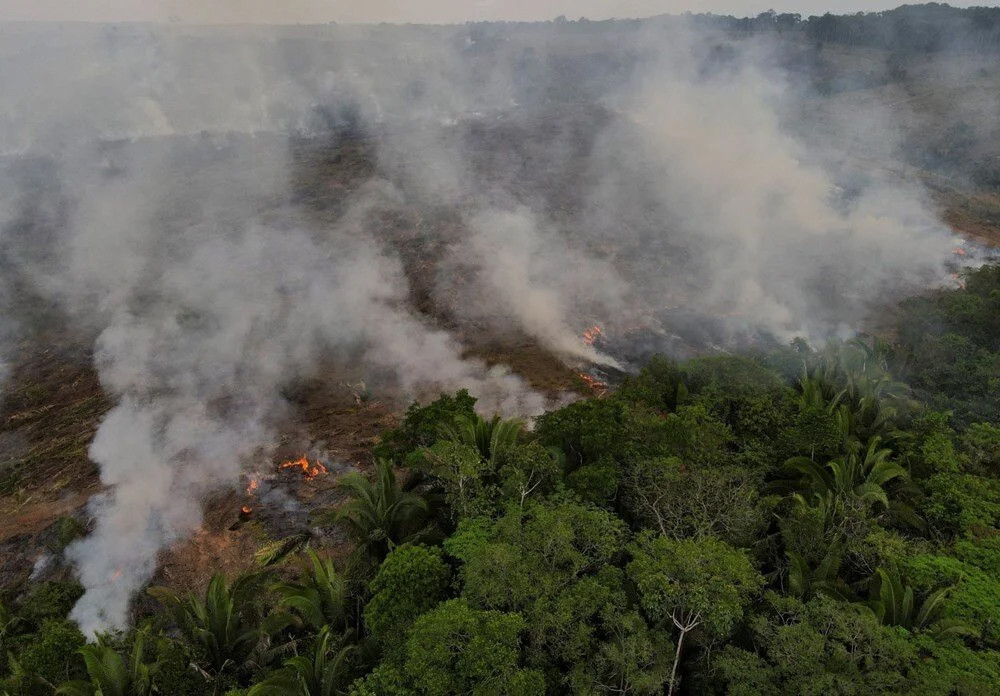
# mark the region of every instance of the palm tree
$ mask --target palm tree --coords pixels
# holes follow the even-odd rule
[[[899,626],[912,631],[928,631],[936,638],[957,635],[975,635],[975,631],[963,622],[956,620],[942,617],[945,599],[953,587],[946,587],[931,593],[924,598],[919,607],[916,606],[912,587],[905,583],[896,568],[878,568],[869,589],[869,600],[866,604],[875,614],[882,624],[890,626]]]
[[[916,404],[907,385],[892,378],[888,366],[888,360],[892,349],[885,342],[876,339],[870,346],[858,338],[841,348],[839,361],[846,380],[846,399],[852,405],[851,418],[852,433],[863,442],[874,436],[886,437],[894,428],[894,424],[899,416],[912,410]]]
[[[317,636],[312,656],[296,656],[286,661],[283,668],[270,675],[265,681],[251,688],[246,696],[334,696],[345,693],[351,682],[352,672],[352,661],[357,650],[357,646],[346,644],[350,634],[345,634],[335,641],[329,627],[323,627]]]
[[[821,595],[847,601],[853,601],[856,597],[846,582],[838,576],[842,557],[842,543],[835,541],[817,567],[813,570],[801,555],[794,552],[787,552],[789,562],[788,577],[790,593],[804,601],[817,595]]]
[[[889,509],[890,504],[884,486],[893,479],[905,479],[909,476],[904,469],[889,459],[891,450],[879,447],[881,438],[873,437],[863,452],[856,448],[824,464],[820,464],[807,457],[793,457],[786,462],[785,467],[791,474],[798,474],[797,478],[777,482],[771,486],[777,490],[793,490],[806,495],[824,496],[829,492],[838,497],[854,496],[870,504],[880,503]]]
[[[896,419],[913,409],[916,404],[907,385],[892,378],[888,366],[891,349],[885,342],[876,340],[870,345],[858,338],[846,344],[831,346],[821,360],[799,381],[803,388],[799,404],[825,405],[836,414],[844,437],[845,448],[865,446],[872,437],[886,438],[894,432]]]
[[[503,419],[498,415],[489,420],[485,420],[477,414],[470,416],[459,416],[453,423],[442,426],[441,431],[442,438],[474,447],[479,453],[483,461],[493,466],[496,462],[497,456],[505,450],[516,444],[524,427],[523,421],[515,419]]]
[[[202,650],[208,659],[209,667],[218,675],[231,668],[238,671],[261,661],[267,650],[271,637],[287,627],[291,620],[288,615],[278,612],[263,616],[258,607],[259,594],[269,576],[267,573],[252,573],[238,577],[230,586],[220,574],[213,575],[203,600],[192,594],[182,597],[165,587],[153,587],[148,590],[149,594],[160,601],[171,614],[188,641]]]
[[[255,563],[259,566],[265,568],[276,565],[289,555],[308,550],[313,536],[309,530],[295,533],[287,537],[264,545],[253,556]]]
[[[149,696],[154,692],[153,676],[157,665],[145,663],[143,659],[145,633],[138,632],[135,637],[127,665],[121,655],[99,638],[97,643],[84,646],[79,651],[83,656],[90,681],[79,681],[69,682],[60,686],[54,693],[69,696]]]
[[[338,486],[352,498],[331,512],[334,522],[345,523],[357,543],[356,553],[371,560],[381,560],[395,547],[412,539],[417,535],[419,526],[428,509],[426,501],[415,493],[403,491],[397,483],[391,462],[381,459],[376,462],[374,482],[356,472],[345,475]]]
[[[800,392],[796,403],[801,411],[812,409],[823,410],[830,414],[835,413],[841,402],[846,392],[842,389],[838,390],[832,383],[815,374],[811,375],[806,370],[799,380]]]
[[[280,596],[279,605],[292,610],[311,628],[318,631],[330,625],[339,629],[346,626],[346,606],[347,592],[345,580],[337,571],[331,559],[322,559],[311,548],[307,552],[309,561],[304,564],[301,583],[279,583],[272,588]]]

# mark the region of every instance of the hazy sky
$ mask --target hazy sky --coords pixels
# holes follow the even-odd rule
[[[806,16],[830,11],[836,13],[886,9],[902,4],[903,0],[549,0],[0,0],[0,20],[169,21],[224,23],[243,22],[282,23],[361,22],[459,22],[469,20],[548,19],[561,15],[574,19],[584,16],[594,19],[685,12],[710,12],[740,15],[753,15],[770,8],[780,11],[798,12]],[[992,5],[996,3],[984,1],[975,4]]]

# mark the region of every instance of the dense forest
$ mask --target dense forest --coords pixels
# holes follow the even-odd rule
[[[987,6],[962,8],[934,2],[916,5],[905,5],[889,10],[839,15],[828,13],[805,17],[798,13],[780,13],[770,10],[753,17],[741,17],[704,13],[688,16],[701,26],[743,34],[782,33],[798,33],[817,43],[835,43],[876,48],[906,54],[946,51],[1000,51],[1000,8]],[[608,23],[638,25],[648,21],[670,23],[678,20],[674,15],[663,15],[649,20],[636,19],[592,21],[582,16],[578,21],[570,21],[564,16],[556,20],[567,31],[588,31]]]
[[[798,13],[777,13],[771,10],[752,18],[712,15],[697,15],[699,23],[746,33],[781,32],[800,32],[813,41],[872,47],[905,54],[934,52],[947,50],[986,51],[1000,50],[1000,7],[959,8],[940,3],[928,3],[919,5],[904,5],[891,10],[840,15],[827,14],[804,18]]]
[[[349,474],[341,481],[348,502],[317,514],[316,524],[342,525],[354,537],[351,554],[328,558],[302,534],[264,547],[255,560],[259,570],[237,578],[214,577],[206,592],[184,596],[150,587],[135,629],[88,644],[66,615],[81,591],[73,581],[48,581],[6,598],[0,610],[0,641],[9,659],[0,681],[4,694],[195,695],[405,696],[461,694],[991,694],[1000,677],[1000,265],[966,272],[963,288],[937,291],[902,303],[892,341],[869,337],[814,350],[801,341],[769,353],[703,357],[679,364],[660,357],[611,393],[582,400],[540,417],[531,429],[516,421],[478,417],[471,397],[463,391],[408,410],[402,424],[379,439],[373,475]],[[68,519],[58,542],[64,545],[83,531]]]

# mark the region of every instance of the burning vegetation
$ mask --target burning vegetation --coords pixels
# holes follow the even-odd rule
[[[229,529],[234,530],[252,517],[258,504],[258,499],[262,482],[266,482],[269,488],[274,485],[277,474],[287,471],[300,472],[303,480],[312,481],[329,473],[329,468],[317,458],[312,460],[307,455],[303,455],[297,459],[284,461],[276,465],[274,473],[270,474],[262,474],[256,473],[247,475],[247,483],[245,489],[246,502],[239,508],[238,521]]]
[[[151,582],[196,586],[161,574],[172,565],[156,555],[202,535],[244,552],[270,534],[275,564],[310,544],[301,575],[275,593],[244,591],[267,574],[222,581],[258,559],[233,551],[245,565],[221,564],[206,599],[163,603],[190,613],[158,616],[156,660],[178,654],[179,670],[144,664],[140,643],[132,651],[155,678],[202,681],[157,684],[160,693],[264,692],[302,665],[363,648],[366,658],[329,672],[339,693],[382,693],[404,683],[420,693],[469,693],[490,679],[532,696],[626,690],[654,693],[810,693],[837,675],[851,692],[955,693],[1000,680],[990,578],[998,520],[990,519],[998,457],[997,278],[964,272],[982,259],[982,249],[950,240],[932,211],[892,179],[897,168],[825,161],[823,124],[790,134],[773,98],[776,84],[794,106],[801,75],[787,80],[723,34],[695,35],[692,56],[668,52],[632,73],[568,84],[553,107],[546,85],[639,60],[634,28],[559,22],[545,41],[553,60],[528,60],[521,28],[426,29],[433,42],[358,40],[344,51],[375,49],[399,75],[342,81],[400,93],[310,95],[300,123],[291,98],[278,125],[183,120],[189,95],[139,96],[174,132],[106,142],[132,130],[117,120],[91,154],[52,155],[52,180],[20,162],[0,198],[3,252],[18,277],[52,280],[36,289],[69,317],[90,300],[103,311],[79,322],[109,397],[77,412],[100,431],[43,420],[47,405],[25,392],[16,418],[38,418],[40,433],[86,432],[58,452],[89,453],[115,489],[87,511],[96,521],[62,554],[86,587],[74,613],[40,612],[31,594],[18,595],[4,644],[18,668],[0,677],[0,693],[28,694],[20,679],[85,679],[72,620],[87,634],[129,626],[152,605],[134,601]],[[405,70],[412,55],[446,60],[438,45],[465,47],[443,74],[485,76],[516,45],[517,85],[507,85],[498,112],[462,110],[490,98],[445,89]],[[876,342],[810,348],[862,323],[898,278],[932,279],[940,293],[909,300],[889,351]],[[243,93],[267,98],[337,81],[342,64],[313,66],[291,37],[279,52],[303,72]],[[343,383],[351,397],[328,409],[285,388],[308,375],[329,388],[326,355],[373,380]],[[205,656],[202,608],[227,596],[242,630],[227,654]],[[832,71],[829,37],[813,35],[776,61]],[[540,352],[556,381],[533,380],[499,346]],[[305,436],[240,479],[241,466],[305,423]],[[89,250],[121,252],[122,273],[94,272]],[[86,663],[117,664],[113,651],[143,632],[93,647]],[[15,467],[53,472],[31,439]],[[337,458],[285,457],[329,436]],[[789,637],[823,648],[789,667]],[[2,462],[0,471],[15,506],[31,498]],[[571,655],[547,637],[554,626],[581,639]],[[852,96],[851,81],[822,76],[822,91]],[[337,121],[325,98],[357,108],[348,126]],[[456,393],[399,415],[396,403]],[[922,93],[891,78],[861,87]],[[57,643],[66,654],[40,658],[32,649]],[[20,238],[54,241],[52,249],[16,246]],[[282,161],[292,139],[290,172],[259,163]],[[336,460],[360,469],[341,480]],[[107,35],[125,57],[129,41]],[[844,472],[860,480],[827,487]],[[434,137],[408,139],[412,125]],[[19,527],[7,547],[25,546]]]
[[[306,480],[310,481],[328,473],[327,467],[317,460],[311,462],[305,454],[300,459],[285,462],[279,465],[278,470],[295,469],[300,470]]]
[[[603,332],[602,328],[598,325],[594,325],[594,326],[584,331],[582,337],[585,344],[592,347],[598,339],[602,336]]]
[[[609,388],[608,384],[584,372],[578,372],[577,375],[592,392],[596,395],[601,396],[606,394]]]

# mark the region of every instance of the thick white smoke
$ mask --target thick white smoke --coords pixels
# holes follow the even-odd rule
[[[71,615],[87,633],[126,625],[130,600],[154,573],[159,552],[199,527],[204,496],[237,480],[242,462],[273,440],[274,428],[287,413],[280,391],[291,380],[311,376],[325,355],[355,360],[395,384],[400,396],[468,388],[485,411],[524,416],[540,413],[546,403],[514,374],[464,357],[460,341],[418,318],[408,307],[408,285],[399,259],[371,235],[379,211],[398,205],[401,196],[390,184],[374,180],[343,200],[344,212],[330,220],[293,205],[287,142],[283,136],[176,136],[97,144],[45,121],[38,131],[63,135],[68,148],[58,155],[42,153],[53,164],[49,195],[68,211],[53,227],[44,253],[14,257],[39,292],[64,308],[80,331],[96,334],[95,361],[103,388],[118,401],[102,422],[89,453],[109,490],[91,501],[95,530],[67,550],[86,591]],[[138,119],[129,127],[153,136],[182,131],[158,117],[168,110],[197,110],[197,95],[173,94],[151,124]],[[5,225],[8,249],[23,245],[24,219]],[[24,209],[22,219],[43,211],[15,187],[6,193]],[[235,103],[236,121],[221,112],[218,131],[240,130],[244,106]],[[226,74],[203,78],[226,85]]]
[[[603,133],[591,162],[597,183],[588,210],[588,234],[597,239],[613,233],[641,267],[635,289],[649,304],[681,306],[712,317],[726,317],[733,333],[765,330],[784,341],[798,335],[819,341],[856,330],[875,304],[889,296],[945,281],[951,238],[919,188],[879,169],[860,171],[857,161],[845,168],[842,153],[825,150],[830,142],[856,144],[860,130],[886,144],[894,138],[877,105],[853,113],[848,128],[835,135],[812,132],[802,123],[788,124],[788,116],[799,113],[804,101],[815,97],[792,91],[784,76],[750,47],[722,62],[704,56],[696,35],[678,34],[617,100],[615,123]]]
[[[198,528],[204,496],[237,480],[242,463],[268,444],[289,409],[280,396],[284,384],[312,376],[325,359],[352,360],[381,375],[404,395],[468,387],[487,411],[531,416],[546,404],[514,374],[465,357],[460,335],[465,321],[500,333],[512,327],[566,360],[616,364],[580,339],[580,331],[594,323],[629,328],[674,306],[725,322],[733,335],[756,332],[818,339],[851,331],[886,293],[940,282],[951,242],[917,188],[888,173],[863,172],[828,147],[850,136],[831,127],[814,139],[801,115],[810,96],[792,88],[767,52],[678,26],[650,36],[620,28],[601,40],[562,35],[559,28],[532,28],[520,39],[473,28],[289,29],[32,28],[11,38],[1,63],[10,79],[0,117],[0,150],[48,162],[41,187],[10,168],[0,186],[3,258],[95,340],[95,359],[103,387],[116,399],[89,452],[109,490],[93,500],[94,532],[68,549],[87,591],[72,613],[87,633],[127,623],[130,599],[153,576],[159,551]],[[313,209],[299,198],[295,178],[317,174],[290,160],[288,138],[345,131],[374,145],[378,166],[363,185],[321,191],[337,205]],[[445,331],[412,309],[401,239],[436,251],[427,269],[436,308],[456,319],[458,331]],[[852,113],[873,138],[887,129],[882,113]],[[27,241],[41,220],[46,221],[47,239]],[[403,220],[402,230],[381,223],[388,212]],[[624,58],[609,63],[589,55],[590,49]]]
[[[427,113],[430,104],[493,103],[497,109],[470,112],[476,127],[467,130],[448,123],[415,131],[411,123],[387,121],[384,131],[393,170],[432,204],[454,206],[463,212],[463,233],[449,244],[438,277],[439,300],[459,316],[479,322],[510,323],[560,356],[602,362],[578,337],[591,320],[625,329],[675,307],[719,322],[730,339],[765,334],[783,341],[799,335],[817,342],[855,332],[877,302],[946,281],[952,238],[918,185],[879,164],[892,160],[899,133],[889,113],[876,101],[816,117],[817,95],[794,86],[777,61],[774,45],[740,42],[680,23],[623,36],[629,49],[644,56],[623,80],[603,85],[596,99],[607,115],[593,120],[587,146],[577,144],[578,106],[501,109],[498,95],[523,94],[503,87],[512,76],[500,66],[485,70],[460,50],[447,57],[436,47],[433,56],[458,87],[447,88],[433,77],[410,103],[413,113]],[[566,186],[575,186],[571,211],[564,202]]]
[[[241,463],[274,438],[272,427],[283,413],[281,388],[291,378],[312,374],[323,352],[360,353],[364,365],[393,374],[404,393],[467,387],[486,407],[507,413],[536,414],[545,404],[514,376],[488,372],[484,366],[462,359],[460,347],[450,335],[428,328],[406,310],[406,285],[399,264],[375,248],[360,223],[382,191],[363,191],[343,220],[330,229],[310,229],[298,217],[268,220],[226,218],[202,208],[197,224],[174,230],[159,224],[155,216],[131,219],[129,228],[114,226],[73,232],[99,238],[108,254],[100,272],[62,290],[68,294],[89,289],[97,306],[107,309],[107,323],[97,339],[96,361],[104,388],[120,400],[102,422],[90,452],[110,492],[94,501],[95,531],[69,549],[87,592],[71,614],[86,632],[125,624],[130,598],[154,573],[158,551],[196,529],[200,522],[200,503],[206,494],[237,479]],[[210,184],[224,187],[226,180],[212,180]],[[217,210],[240,214],[225,205]],[[91,203],[101,194],[90,190]]]
[[[500,326],[506,320],[560,357],[619,367],[618,363],[581,340],[579,323],[587,319],[582,308],[587,307],[591,316],[605,316],[622,302],[626,284],[611,265],[574,247],[573,242],[554,231],[543,232],[536,217],[526,207],[513,210],[483,210],[466,220],[467,234],[450,249],[449,262],[438,271],[444,302],[453,297],[452,308],[463,316]],[[451,282],[464,271],[471,273],[472,281],[465,287],[452,287]],[[471,294],[477,302],[465,300]]]

